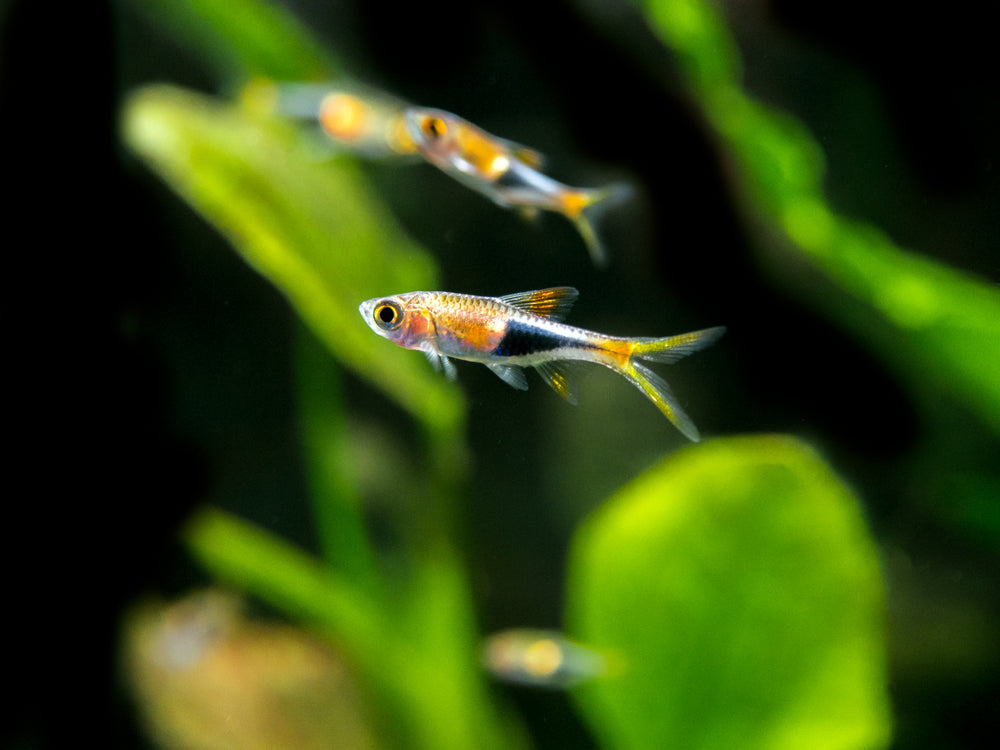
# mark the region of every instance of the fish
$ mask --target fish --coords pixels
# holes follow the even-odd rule
[[[374,332],[403,348],[422,351],[438,370],[443,369],[449,379],[457,375],[451,358],[481,363],[515,389],[525,390],[529,387],[523,368],[534,368],[557,393],[574,405],[577,401],[569,368],[579,361],[600,364],[622,375],[647,396],[681,433],[694,442],[700,440],[700,432],[678,403],[664,379],[639,361],[672,363],[719,340],[726,328],[719,326],[663,338],[609,336],[562,323],[579,294],[575,288],[563,286],[492,297],[454,293],[417,291],[366,300],[359,305],[359,314]]]
[[[410,103],[388,93],[352,82],[334,83],[271,82],[264,80],[257,80],[247,86],[243,98],[258,102],[257,108],[284,116],[312,121],[319,126],[325,136],[336,144],[369,159],[404,157],[418,158],[417,148],[406,127],[404,114]]]
[[[600,217],[611,207],[619,204],[633,194],[632,187],[624,182],[593,188],[576,188],[561,183],[541,172],[545,161],[541,153],[527,146],[493,135],[452,113],[439,109],[408,107],[404,112],[406,128],[417,150],[426,161],[468,187],[484,195],[501,207],[518,209],[529,218],[541,210],[560,213],[573,223],[582,237],[594,263],[599,267],[607,266],[608,256],[596,228]]]
[[[481,662],[485,669],[497,679],[506,682],[542,688],[557,689],[567,688],[608,674],[610,670],[609,659],[596,650],[573,641],[558,631],[515,628],[495,633],[485,638],[481,652]]]

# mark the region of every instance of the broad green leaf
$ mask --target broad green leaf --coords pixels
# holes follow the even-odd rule
[[[620,491],[578,529],[570,555],[567,630],[582,642],[613,655],[616,666],[605,677],[574,689],[584,716],[607,748],[734,748],[835,750],[885,747],[890,731],[883,625],[883,586],[876,552],[855,498],[807,446],[787,436],[760,436],[718,440],[681,450]]]
[[[797,255],[832,280],[846,296],[835,304],[795,283],[801,277],[794,263],[767,261],[779,279],[784,279],[805,303],[816,307],[853,331],[904,378],[920,388],[928,382],[950,392],[1000,434],[1000,300],[1000,291],[995,284],[901,248],[880,230],[837,214],[828,204],[822,188],[824,154],[815,140],[793,117],[760,104],[742,90],[738,49],[718,6],[705,0],[637,0],[653,30],[678,54],[680,68],[708,120],[740,168],[733,171],[739,193],[783,251]]]
[[[144,88],[131,96],[124,111],[123,128],[126,143],[179,194],[229,238],[242,257],[284,293],[305,323],[342,363],[383,390],[422,421],[431,434],[453,442],[464,421],[464,408],[458,389],[430,369],[422,357],[395,347],[371,333],[358,314],[358,304],[369,297],[436,287],[434,266],[426,252],[405,236],[389,212],[369,188],[355,163],[345,158],[318,163],[292,128],[275,120],[255,117],[240,109],[175,87]]]

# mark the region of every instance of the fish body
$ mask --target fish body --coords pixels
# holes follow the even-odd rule
[[[417,150],[430,163],[472,189],[486,196],[502,207],[515,208],[529,215],[541,210],[560,213],[574,224],[582,236],[595,263],[603,266],[607,261],[606,253],[596,231],[596,223],[602,212],[625,199],[632,191],[627,185],[617,184],[596,188],[575,188],[559,182],[540,171],[544,162],[543,156],[533,149],[491,134],[454,114],[438,109],[408,107],[404,113],[407,131]]]
[[[697,428],[675,400],[666,382],[638,360],[645,360],[670,363],[712,344],[726,329],[717,327],[665,338],[635,338],[608,336],[561,322],[579,294],[572,287],[557,287],[496,297],[486,297],[444,292],[413,292],[368,300],[359,305],[359,312],[373,331],[402,347],[423,351],[435,366],[452,378],[456,375],[451,358],[482,363],[511,386],[524,391],[528,387],[523,368],[533,367],[553,389],[572,403],[577,403],[567,365],[576,361],[599,363],[619,373],[639,388],[683,434],[692,440],[700,439]]]
[[[406,127],[404,114],[410,103],[378,90],[352,83],[325,84],[321,83],[293,83],[269,84],[256,82],[253,92],[258,99],[266,98],[269,102],[268,109],[284,116],[311,120],[317,123],[327,137],[340,146],[368,158],[381,158],[407,156],[417,157],[417,148]]]
[[[327,93],[319,103],[318,119],[320,126],[329,137],[369,156],[413,155],[417,153],[416,145],[410,136],[405,124],[405,104],[388,96],[363,95],[345,90],[336,90]]]
[[[609,673],[609,661],[604,654],[569,639],[560,632],[529,629],[509,629],[489,636],[484,642],[481,653],[481,663],[496,679],[511,683],[553,689],[567,688]]]

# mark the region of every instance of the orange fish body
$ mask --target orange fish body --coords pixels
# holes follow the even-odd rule
[[[674,399],[666,382],[637,360],[673,362],[716,341],[726,329],[717,327],[666,338],[631,338],[608,336],[561,323],[578,295],[571,287],[558,287],[493,298],[443,292],[415,292],[368,300],[359,306],[360,314],[373,331],[402,347],[423,351],[437,368],[443,367],[448,377],[455,377],[451,358],[480,362],[513,387],[524,391],[528,383],[522,368],[533,367],[561,395],[573,403],[577,402],[564,363],[574,361],[596,362],[618,372],[643,391],[684,435],[698,441],[700,432]]]
[[[310,120],[318,124],[327,138],[340,146],[368,158],[417,156],[417,148],[406,127],[404,115],[409,103],[384,92],[353,83],[324,84],[320,83],[290,83],[272,84],[257,81],[253,87],[256,98],[269,100],[268,109],[280,115]]]
[[[602,266],[607,262],[606,253],[595,229],[596,222],[602,212],[631,194],[631,189],[622,183],[599,188],[576,188],[565,185],[541,173],[543,157],[535,150],[490,134],[469,122],[443,110],[409,107],[404,114],[407,130],[417,150],[430,163],[469,187],[485,195],[500,206],[516,208],[528,213],[543,210],[561,213],[575,225],[583,238],[595,263]]]

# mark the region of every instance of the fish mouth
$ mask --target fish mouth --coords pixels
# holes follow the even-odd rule
[[[363,302],[359,305],[358,310],[359,313],[368,326],[375,330],[372,314],[376,301],[374,298]]]

